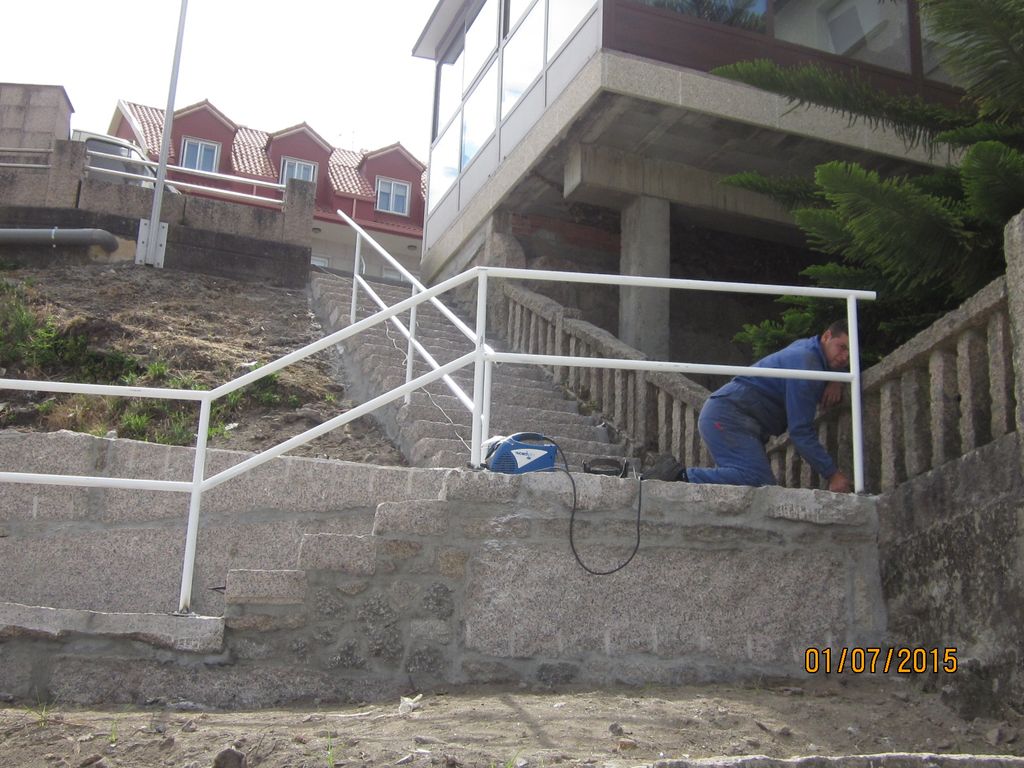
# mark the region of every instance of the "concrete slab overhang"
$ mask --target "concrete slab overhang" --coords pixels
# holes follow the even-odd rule
[[[424,255],[422,274],[431,282],[452,274],[466,265],[453,260],[487,218],[498,209],[577,220],[580,204],[618,210],[629,197],[641,194],[667,198],[692,223],[773,240],[803,242],[785,210],[763,196],[724,187],[717,183],[723,175],[753,170],[770,175],[810,176],[816,165],[833,160],[855,161],[884,175],[912,175],[948,162],[947,156],[931,156],[923,147],[908,148],[894,133],[819,107],[795,107],[789,99],[715,76],[612,51],[599,51],[589,60],[507,156]]]

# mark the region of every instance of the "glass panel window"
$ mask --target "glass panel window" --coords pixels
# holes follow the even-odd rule
[[[435,128],[435,134],[442,130],[460,106],[462,92],[463,66],[462,41],[461,37],[450,49],[438,66],[437,107],[437,124]]]
[[[184,138],[183,145],[181,166],[188,168],[210,172],[217,172],[218,165],[219,144],[192,138]]]
[[[774,19],[775,35],[778,39],[903,72],[910,72],[909,18],[906,0],[883,2],[876,0],[777,0]]]
[[[640,0],[643,4],[658,8],[662,8],[686,15],[721,24],[761,32],[766,31],[766,14],[767,0]]]
[[[496,49],[498,37],[498,15],[499,5],[498,0],[486,0],[476,17],[467,28],[465,39],[463,92],[469,89],[480,70]]]
[[[921,41],[924,77],[951,85],[959,85],[953,76],[943,64],[943,58],[948,46],[931,30],[926,18],[921,18]]]
[[[432,149],[429,165],[428,187],[429,203],[431,209],[436,205],[452,185],[459,172],[461,125],[460,116],[456,116]]]
[[[504,119],[522,96],[525,91],[542,71],[544,60],[544,2],[538,2],[529,13],[504,48],[502,78],[501,115]]]
[[[408,215],[409,209],[409,201],[410,185],[406,182],[382,178],[377,178],[377,210],[402,215]]]
[[[497,74],[498,70],[497,63],[493,63],[466,102],[463,121],[462,166],[464,168],[494,132],[497,120],[498,89]]]
[[[521,18],[532,0],[507,0],[508,7],[506,33],[514,28]],[[545,0],[539,0],[542,4]]]
[[[554,53],[558,50],[580,23],[588,11],[595,6],[594,0],[561,0],[549,4],[547,56],[549,62]]]
[[[317,167],[315,163],[285,157],[282,161],[282,166],[281,183],[285,183],[289,179],[294,178],[306,181],[315,181]]]

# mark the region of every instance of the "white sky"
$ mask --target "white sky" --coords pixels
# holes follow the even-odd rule
[[[271,132],[305,121],[331,144],[348,150],[375,149],[398,141],[425,164],[428,158],[434,63],[410,55],[436,0],[189,0],[175,103],[176,109],[207,99],[237,124]],[[74,107],[71,128],[106,132],[119,99],[166,109],[181,0],[0,0],[3,32],[0,47],[0,82],[63,85]]]

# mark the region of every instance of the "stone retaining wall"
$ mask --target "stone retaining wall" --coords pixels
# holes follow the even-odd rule
[[[155,531],[183,537],[184,514],[157,514],[154,499],[111,491],[3,486],[0,577],[0,690],[18,697],[55,697],[74,703],[185,699],[223,706],[257,706],[313,699],[344,701],[394,695],[399,691],[470,682],[632,684],[744,679],[765,675],[801,675],[806,647],[878,644],[885,641],[885,620],[877,565],[875,501],[811,491],[643,483],[639,554],[614,576],[591,576],[576,563],[568,539],[574,487],[564,472],[511,476],[464,470],[399,470],[299,458],[268,463],[264,472],[225,484],[220,500],[211,492],[201,528],[196,594],[210,610],[222,605],[223,646],[215,647],[216,625],[166,616],[177,589],[161,599],[150,622],[134,603],[127,618],[106,594],[132,595],[151,579],[138,565],[150,559],[172,574],[181,567],[177,553],[152,547],[139,559],[137,546]],[[3,469],[42,469],[75,473],[101,462],[104,470],[170,468],[171,480],[184,472],[190,451],[62,433],[30,436],[4,434]],[[638,481],[576,474],[575,547],[594,570],[608,570],[629,556],[637,536]],[[373,509],[362,527],[339,524],[364,504]],[[201,595],[218,583],[224,587],[223,604]],[[86,525],[105,542],[105,550],[82,536]],[[60,601],[44,592],[47,579],[60,584]],[[65,605],[33,608],[43,597]],[[217,464],[238,461],[238,455],[213,457]],[[167,627],[180,620],[180,637]]]

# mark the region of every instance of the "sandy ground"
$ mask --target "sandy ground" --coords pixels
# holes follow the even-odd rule
[[[886,679],[817,679],[781,684],[541,692],[522,689],[479,689],[429,693],[414,701],[381,702],[355,707],[229,712],[191,711],[191,705],[99,711],[35,706],[0,709],[0,753],[6,766],[174,766],[178,768],[208,768],[223,750],[234,750],[251,767],[376,766],[530,766],[645,765],[657,760],[759,754],[780,757],[908,752],[1024,755],[1018,732],[1021,721],[961,720],[941,703],[939,693],[925,693],[907,677]]]

